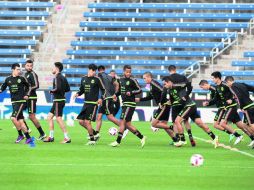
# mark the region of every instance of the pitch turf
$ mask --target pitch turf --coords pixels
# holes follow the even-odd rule
[[[1,120],[0,131],[0,189],[16,189],[20,190],[25,189],[48,189],[52,190],[75,189],[90,189],[94,190],[99,189],[115,189],[119,190],[126,189],[160,189],[195,190],[199,189],[205,190],[210,189],[223,190],[227,189],[234,190],[245,189],[243,190],[253,189],[253,184],[254,158],[250,156],[245,155],[222,148],[214,149],[211,144],[197,140],[197,147],[193,148],[189,144],[181,148],[177,148],[169,145],[169,137],[161,130],[156,133],[151,132],[149,123],[145,122],[133,122],[148,138],[145,148],[141,150],[139,140],[133,135],[129,133],[127,137],[122,141],[121,147],[115,148],[109,147],[108,144],[116,139],[107,133],[108,129],[112,124],[104,122],[100,140],[96,146],[92,147],[85,146],[86,141],[86,131],[77,125],[68,128],[72,140],[72,144],[59,144],[63,137],[57,125],[56,127],[55,138],[55,143],[48,144],[36,141],[36,147],[32,148],[27,145],[13,143],[17,135],[16,130],[12,128],[11,122],[7,120]],[[191,155],[196,153],[202,154],[205,159],[204,166],[197,168],[190,166],[189,160]],[[246,137],[244,142],[236,147],[240,150],[248,153],[254,155],[254,151],[245,145],[251,141]],[[195,126],[193,126],[193,132],[195,136],[209,140],[208,136]],[[212,130],[220,136],[220,141],[225,144],[230,145],[227,134]],[[29,122],[33,136],[38,136],[38,132]],[[43,126],[48,135],[48,128],[46,122],[42,121]]]

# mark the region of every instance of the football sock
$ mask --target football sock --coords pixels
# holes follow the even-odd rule
[[[93,134],[88,136],[90,136],[90,141],[95,141],[94,136]]]
[[[98,132],[93,129],[93,135],[96,135]]]
[[[64,133],[64,138],[69,139],[68,134],[69,133]]]
[[[96,130],[95,133],[98,134],[100,132]]]
[[[175,135],[178,140],[180,140],[179,134],[177,132],[176,135]]]
[[[185,137],[184,134],[179,134],[180,141],[185,141]]]
[[[54,138],[54,131],[52,130],[50,130],[50,135],[49,136],[50,138]]]
[[[172,137],[173,142],[177,142],[178,140],[176,137]]]
[[[207,133],[214,141],[215,137],[215,136],[213,132],[211,131]]]
[[[45,134],[42,128],[40,127],[36,129],[39,131],[40,135],[44,135]]]
[[[239,133],[235,132],[232,134],[236,137],[240,137],[241,135]]]
[[[189,136],[189,138],[192,138],[192,134],[191,129],[188,129],[187,132]]]
[[[250,139],[253,140],[254,140],[254,136],[253,135],[249,135]]]
[[[28,132],[24,133],[26,138],[28,139],[31,138]]]
[[[169,128],[171,130],[173,130],[174,126],[172,125],[170,125]]]
[[[16,130],[18,131],[18,135],[21,136],[23,136],[22,130]]]
[[[137,130],[135,133],[136,136],[141,139],[143,138],[143,135]]]
[[[232,133],[225,129],[223,131],[227,133],[228,134],[232,134]]]
[[[119,132],[118,135],[116,142],[117,140],[117,144],[118,142],[120,145],[123,135],[123,133]]]

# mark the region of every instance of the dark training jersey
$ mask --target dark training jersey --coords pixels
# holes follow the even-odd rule
[[[224,105],[220,98],[219,94],[216,92],[216,86],[212,86],[212,84],[209,89],[209,90],[211,93],[210,97],[211,96],[208,106],[215,105],[216,105],[217,108],[224,108]]]
[[[254,106],[253,102],[250,98],[249,91],[254,92],[254,86],[246,85],[248,84],[242,83],[234,82],[231,88],[230,89],[233,94],[234,94],[238,101],[240,109],[247,109],[249,107]]]
[[[99,73],[98,75],[103,83],[105,90],[105,98],[111,98],[115,93],[115,88],[114,84],[115,80],[113,80],[113,78],[105,73],[106,72],[101,72],[103,73]]]
[[[8,86],[11,95],[11,99],[12,103],[17,102],[24,102],[27,100],[24,100],[24,96],[29,96],[29,85],[27,81],[24,77],[20,76],[15,77],[11,76],[7,77],[1,87],[1,91],[5,91]]]
[[[76,93],[80,96],[83,94],[84,94],[84,97],[85,103],[96,104],[99,98],[99,94],[101,89],[101,99],[104,99],[106,95],[104,94],[106,93],[105,88],[100,78],[96,76],[90,77],[86,76],[82,77],[81,81],[81,85],[79,90],[80,91]]]
[[[68,82],[66,78],[60,73],[58,73],[54,79],[53,82],[53,88],[50,92],[52,93],[54,97],[54,101],[65,101],[65,93],[69,91],[70,91],[70,87]]]
[[[119,92],[122,98],[123,105],[127,106],[131,106],[135,107],[136,106],[135,99],[135,95],[140,94],[142,92],[141,88],[138,83],[134,78],[129,78],[123,77],[119,79],[120,83],[120,85]],[[130,92],[131,95],[129,96],[126,95],[127,92]]]
[[[168,92],[170,96],[170,101],[172,102],[172,106],[176,106],[181,105],[185,107],[186,105],[186,107],[195,105],[195,102],[188,96],[187,96],[185,101],[181,98],[183,98],[182,91],[180,90],[178,90],[174,88],[170,89],[168,89]]]
[[[27,71],[25,74],[25,78],[26,78],[30,86],[30,95],[29,99],[37,99],[36,89],[40,88],[39,87],[39,83],[37,74],[33,71],[29,72],[31,71]]]
[[[154,99],[157,105],[159,104],[161,100],[161,96],[162,94],[163,88],[160,84],[160,83],[153,79],[152,80],[150,84],[150,91],[149,91],[147,96],[139,99],[141,100],[139,101],[146,101]]]

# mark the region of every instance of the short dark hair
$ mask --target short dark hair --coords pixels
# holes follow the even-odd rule
[[[21,66],[17,63],[13,63],[15,64],[12,64],[11,69],[13,70],[17,68],[15,67],[19,67]]]
[[[102,71],[101,70],[105,71],[105,66],[101,65],[99,66],[98,67],[98,71]]]
[[[60,62],[56,62],[54,63],[55,67],[59,69],[59,72],[62,72],[63,68],[63,64]]]
[[[176,66],[175,65],[171,65],[169,66],[168,67],[168,71],[175,71],[176,70]]]
[[[201,80],[199,83],[199,85],[209,84],[207,80]]]
[[[213,78],[217,78],[221,79],[222,77],[221,73],[218,71],[213,72],[211,75],[211,76],[215,77]]]
[[[116,73],[116,71],[114,70],[110,70],[110,74],[112,72]]]
[[[88,67],[89,71],[90,70],[96,71],[97,70],[97,66],[94,64],[89,64]]]
[[[125,71],[127,69],[131,69],[131,66],[129,65],[124,65],[123,70]]]
[[[33,61],[29,59],[30,60],[26,60],[26,63],[30,63],[33,64]]]
[[[233,83],[234,79],[233,76],[227,76],[225,79],[225,81],[232,81]]]
[[[146,72],[142,75],[147,75],[151,77],[152,79],[153,77],[153,76],[151,72]]]
[[[168,82],[170,82],[168,81],[173,82],[172,78],[170,76],[166,76],[162,78],[162,81]]]

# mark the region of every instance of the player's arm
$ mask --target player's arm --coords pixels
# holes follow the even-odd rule
[[[61,81],[62,83],[60,76],[58,76],[60,75],[56,76],[55,81],[55,88],[50,91],[52,93],[62,92],[60,91],[65,89],[62,89],[61,84]]]
[[[104,85],[100,77],[98,77],[98,84],[101,94],[101,98],[99,99],[104,99],[106,96],[106,90]]]
[[[168,89],[164,88],[163,88],[160,101],[159,106],[161,106],[165,104],[168,100],[167,99],[168,94],[169,96]]]
[[[28,99],[28,98],[30,95],[31,91],[31,87],[28,82],[26,78],[25,77],[21,77],[22,84],[24,85],[25,90],[25,94],[26,94],[24,98],[24,99]]]
[[[81,82],[79,90],[76,94],[76,98],[78,96],[82,96],[80,95],[84,94],[84,83],[83,85],[84,78],[81,78]]]
[[[135,90],[131,91],[131,94],[136,95],[141,93],[142,91],[142,90],[136,79],[132,79],[133,81],[133,89]]]
[[[7,86],[8,86],[7,83],[7,79],[5,79],[4,83],[1,85],[0,92],[1,93],[6,90]]]
[[[39,88],[39,84],[38,77],[34,72],[30,72],[32,73],[31,78],[31,85],[30,83],[31,87],[31,90],[34,90]]]

